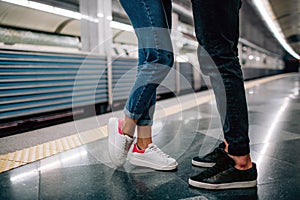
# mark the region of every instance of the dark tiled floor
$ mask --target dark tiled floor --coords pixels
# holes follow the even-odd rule
[[[154,141],[165,151],[177,159],[179,163],[178,170],[170,172],[161,172],[148,169],[135,167],[127,163],[123,168],[115,170],[109,160],[106,145],[106,139],[98,141],[76,149],[0,174],[0,199],[130,199],[229,199],[300,199],[300,126],[299,122],[300,114],[299,75],[295,75],[252,88],[247,91],[249,110],[251,146],[253,160],[258,164],[258,188],[220,191],[212,191],[190,188],[187,183],[189,176],[199,172],[204,169],[192,167],[191,158],[196,155],[208,152],[222,140],[220,124],[215,111],[215,104],[210,103],[199,106],[201,113],[197,113],[197,109],[191,109],[184,112],[180,115],[175,115],[156,122],[153,128],[154,132]]]

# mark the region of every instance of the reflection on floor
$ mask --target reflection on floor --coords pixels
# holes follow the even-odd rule
[[[199,172],[204,169],[192,167],[191,162],[192,157],[199,154],[204,154],[212,149],[222,140],[221,128],[214,102],[207,103],[195,108],[156,121],[154,127],[154,141],[160,147],[178,160],[179,166],[176,171],[168,172],[162,172],[133,166],[128,163],[121,169],[114,169],[108,157],[107,150],[107,140],[103,139],[94,142],[16,169],[0,174],[0,199],[202,199],[296,199],[300,199],[300,159],[298,159],[300,152],[300,114],[299,75],[291,75],[291,76],[247,89],[247,96],[249,108],[251,150],[252,160],[258,164],[258,188],[220,191],[211,191],[192,188],[188,186],[187,181],[190,176]]]

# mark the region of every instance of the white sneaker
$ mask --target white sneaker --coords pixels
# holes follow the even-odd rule
[[[129,158],[129,162],[134,165],[140,166],[147,167],[158,170],[172,170],[177,168],[178,164],[175,159],[166,154],[158,148],[155,144],[152,143],[148,145],[148,147],[144,150],[139,150],[136,144],[135,143],[131,154]]]
[[[110,157],[113,163],[118,167],[122,166],[125,162],[127,157],[128,152],[133,141],[133,138],[123,134],[121,128],[121,124],[123,121],[116,118],[111,118],[109,119],[108,128],[108,148]]]

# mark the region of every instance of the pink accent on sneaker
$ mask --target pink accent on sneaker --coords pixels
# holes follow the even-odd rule
[[[138,153],[144,153],[145,151],[145,149],[143,150],[138,149],[137,144],[134,144],[133,151],[133,152]]]
[[[123,135],[122,128],[124,121],[125,120],[119,119],[118,122],[118,130],[119,134]]]

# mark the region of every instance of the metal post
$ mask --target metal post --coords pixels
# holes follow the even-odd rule
[[[109,109],[112,105],[113,100],[112,93],[112,57],[111,53],[112,49],[112,30],[110,26],[112,19],[112,0],[80,0],[80,11],[82,15],[81,24],[81,32],[82,50],[84,51],[91,52],[105,56],[106,60],[107,69],[108,99]]]
[[[174,66],[176,71],[175,72],[175,82],[176,86],[175,87],[175,91],[177,95],[180,93],[180,63],[176,61],[179,54],[179,50],[180,48],[177,44],[180,38],[180,34],[177,28],[179,24],[179,18],[178,14],[172,13],[172,36],[173,42],[174,60],[175,58]]]
[[[112,108],[113,101],[112,80],[112,53],[111,55],[112,47],[112,37],[113,39],[112,30],[110,24],[112,20],[112,0],[98,0],[99,4],[98,9],[98,17],[103,20],[100,20],[101,24],[99,24],[99,28],[102,28],[102,31],[99,30],[99,37],[103,42],[104,46],[103,50],[105,55],[106,55],[107,68],[108,94],[108,109],[111,110]]]

